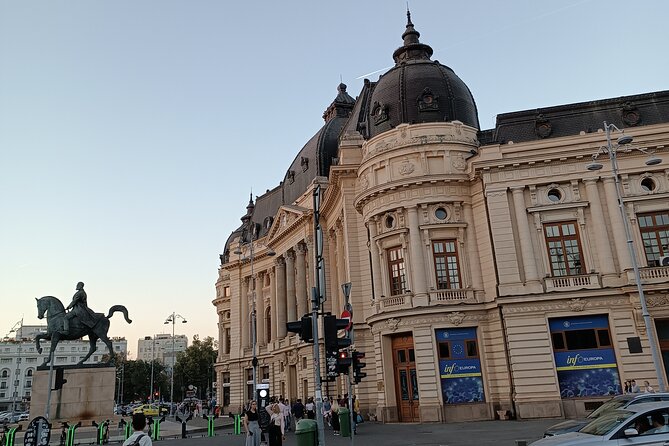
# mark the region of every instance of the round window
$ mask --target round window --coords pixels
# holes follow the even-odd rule
[[[440,207],[435,210],[435,217],[440,220],[445,220],[447,217],[447,211],[442,207]]]
[[[551,189],[550,191],[549,189],[547,196],[550,201],[555,203],[559,202],[562,198],[562,196],[561,192],[557,189]]]
[[[393,228],[394,226],[394,217],[390,215],[388,215],[385,220],[385,224],[387,228]]]
[[[644,192],[651,192],[655,190],[657,186],[656,185],[652,178],[644,178],[641,182],[641,186]]]

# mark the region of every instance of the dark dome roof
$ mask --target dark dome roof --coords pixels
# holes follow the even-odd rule
[[[450,68],[430,59],[433,53],[431,46],[419,42],[420,33],[414,29],[409,12],[407,12],[408,22],[403,36],[404,44],[394,52],[395,67],[380,77],[370,100],[369,123],[369,136],[372,137],[391,129],[402,123],[440,122],[457,120],[479,130],[477,108],[473,97],[467,86]]]

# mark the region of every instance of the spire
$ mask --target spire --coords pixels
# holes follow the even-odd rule
[[[403,46],[399,48],[393,53],[393,57],[397,65],[398,64],[411,60],[429,60],[433,53],[432,48],[428,45],[419,42],[420,33],[415,29],[411,19],[411,14],[407,4],[407,23],[406,28],[402,36],[403,42]]]

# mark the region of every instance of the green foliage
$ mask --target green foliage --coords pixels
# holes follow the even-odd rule
[[[178,354],[175,368],[174,385],[175,401],[182,401],[189,384],[197,387],[198,391],[196,397],[203,399],[207,397],[207,390],[211,387],[212,380],[214,376],[213,367],[216,360],[217,354],[215,343],[213,337],[207,337],[203,340],[200,340],[198,335],[195,335],[191,344],[185,351]]]
[[[151,386],[151,362],[139,360],[124,360],[117,361],[116,368],[117,375],[116,386],[116,395],[118,395],[118,386],[122,384],[122,403],[128,403],[134,401],[145,401],[149,398]],[[166,371],[165,366],[155,359],[153,363],[154,392],[158,391],[164,400],[169,400],[169,375]]]

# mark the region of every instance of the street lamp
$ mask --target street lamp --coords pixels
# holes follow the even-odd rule
[[[242,250],[241,249],[242,245],[249,245],[249,254],[248,258],[250,262],[250,272],[252,284],[252,307],[251,316],[252,328],[252,353],[253,357],[252,362],[252,382],[253,394],[251,399],[255,399],[257,388],[257,368],[258,364],[257,353],[257,335],[256,331],[257,327],[256,298],[256,283],[254,271],[254,261],[255,257],[254,248],[254,242],[251,235],[251,240],[247,242],[240,242],[239,246],[233,253],[237,255],[242,255]],[[273,256],[277,253],[267,246],[268,250],[265,255]],[[243,298],[247,298],[244,295]],[[245,327],[241,329],[246,329]]]
[[[173,393],[174,381],[174,368],[176,363],[175,350],[175,326],[176,320],[180,318],[182,321],[182,323],[187,323],[187,320],[182,316],[174,312],[168,316],[164,323],[165,324],[172,323],[172,363],[170,377],[170,415],[174,414],[174,397]]]
[[[14,417],[16,410],[16,399],[18,394],[18,390],[19,380],[21,373],[20,368],[21,364],[22,344],[23,333],[22,329],[23,325],[23,318],[15,324],[11,329],[7,337],[12,333],[16,333],[15,338],[18,343],[17,358],[17,364],[15,373],[13,390],[12,399],[12,417]]]
[[[615,188],[619,209],[623,222],[627,244],[631,260],[642,311],[642,315],[649,341],[653,363],[657,376],[659,391],[663,392],[665,388],[664,380],[655,333],[647,306],[642,284],[632,235],[628,219],[624,208],[621,190],[617,157],[618,150],[622,148],[625,152],[636,150],[649,156],[645,163],[648,167],[659,164],[662,160],[646,149],[628,146],[633,141],[633,137],[626,135],[617,127],[613,124],[608,124],[605,120],[604,127],[606,133],[607,145],[600,148],[592,157],[592,162],[586,165],[586,170],[597,171],[603,168],[603,164],[596,161],[601,154],[607,154],[611,163],[611,168],[615,183]],[[612,129],[624,134],[617,139],[616,145],[612,143],[611,136]]]

